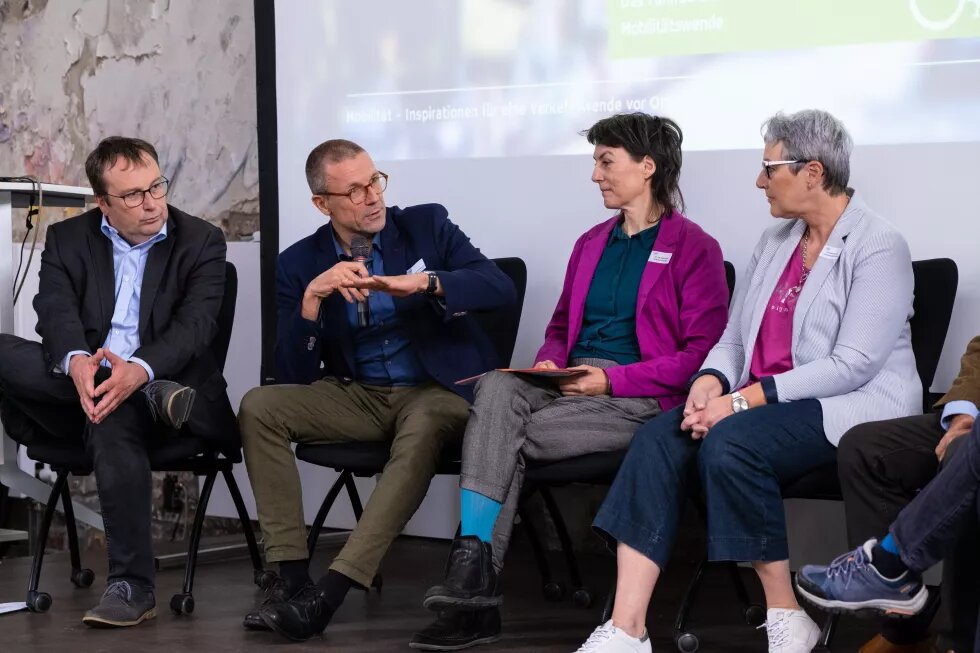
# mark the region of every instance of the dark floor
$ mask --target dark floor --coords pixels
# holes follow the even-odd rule
[[[40,652],[159,651],[257,651],[274,647],[283,651],[411,651],[406,644],[414,631],[428,623],[432,615],[420,606],[425,589],[439,579],[449,544],[444,542],[404,537],[397,542],[385,563],[383,594],[352,592],[323,635],[304,644],[291,644],[270,633],[249,633],[240,628],[241,618],[259,598],[248,561],[239,560],[201,565],[196,581],[196,609],[192,616],[175,617],[167,608],[170,596],[180,588],[182,569],[163,570],[158,577],[158,619],[127,630],[91,630],[80,624],[83,612],[97,602],[104,581],[105,561],[90,555],[84,562],[97,571],[95,586],[76,590],[69,581],[67,555],[53,555],[46,559],[40,587],[54,598],[52,609],[44,614],[19,613],[0,615],[0,652],[33,651]],[[600,619],[602,601],[614,566],[611,556],[589,555],[582,558],[588,586],[594,589],[595,605],[588,609],[575,607],[568,596],[556,604],[542,599],[540,579],[525,539],[517,538],[505,572],[504,637],[499,643],[474,649],[480,651],[572,652],[582,643]],[[765,634],[741,623],[741,612],[725,572],[710,569],[689,629],[700,635],[701,651],[765,652]],[[668,568],[650,610],[650,625],[655,653],[675,652],[672,636],[673,615],[693,567],[691,562],[682,558]],[[17,558],[0,561],[0,603],[23,600],[31,560]],[[871,623],[849,619],[843,621],[833,651],[852,653],[874,632]],[[322,549],[314,561],[314,569],[323,572],[333,552]],[[748,571],[744,575],[753,593],[759,585]],[[558,556],[553,559],[558,577],[566,577]]]

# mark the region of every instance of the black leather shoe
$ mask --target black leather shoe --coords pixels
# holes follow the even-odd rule
[[[270,630],[259,614],[259,610],[263,607],[276,603],[283,603],[288,601],[295,594],[289,591],[289,586],[285,579],[277,576],[272,585],[267,588],[265,592],[265,597],[260,606],[245,616],[243,622],[243,627],[247,630],[251,630],[266,631]]]
[[[312,582],[306,585],[287,601],[263,605],[258,611],[260,617],[270,629],[293,641],[304,641],[315,635],[322,633],[335,610],[327,604],[325,594]]]
[[[145,384],[142,390],[147,399],[152,414],[155,419],[172,428],[179,430],[188,421],[196,396],[196,390],[169,380],[154,380]]]
[[[457,608],[474,609],[498,606],[503,602],[498,590],[498,577],[493,565],[491,544],[482,542],[477,536],[458,537],[453,541],[443,584],[432,587],[426,593],[423,603],[424,608],[436,611]]]
[[[499,609],[495,607],[472,611],[462,611],[452,610],[440,611],[436,621],[414,635],[408,646],[415,649],[438,651],[455,651],[482,644],[497,642],[501,636],[501,626]]]

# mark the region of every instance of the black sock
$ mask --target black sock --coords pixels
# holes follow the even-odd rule
[[[308,572],[309,559],[297,560],[283,561],[279,562],[279,575],[286,581],[291,593],[294,593],[308,583],[312,582]]]
[[[890,579],[894,579],[899,577],[908,570],[898,554],[893,553],[881,547],[879,543],[872,548],[872,564],[883,577]]]
[[[325,596],[327,604],[335,610],[342,604],[348,592],[356,583],[346,576],[334,570],[330,569],[327,573],[317,581],[317,585]]]

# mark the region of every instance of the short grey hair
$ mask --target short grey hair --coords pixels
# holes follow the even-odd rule
[[[320,144],[312,150],[308,156],[305,167],[305,171],[309,187],[312,193],[316,194],[325,192],[324,163],[335,163],[353,158],[365,151],[359,144],[343,139],[331,139]]]
[[[779,112],[763,123],[762,132],[766,145],[782,143],[784,148],[783,157],[789,160],[818,161],[823,165],[825,172],[823,187],[830,195],[838,195],[847,191],[850,171],[850,158],[853,147],[853,141],[842,122],[828,112],[820,110],[803,110],[789,115]],[[804,167],[805,163],[791,165],[793,172],[797,173]]]

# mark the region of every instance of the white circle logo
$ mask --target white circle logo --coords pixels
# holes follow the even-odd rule
[[[949,16],[943,19],[935,19],[927,17],[922,11],[919,6],[920,0],[909,0],[909,8],[917,23],[926,29],[934,31],[943,31],[947,30],[955,24],[963,14],[966,0],[955,0],[956,7]],[[931,3],[926,0],[926,4],[936,4],[933,2]]]

